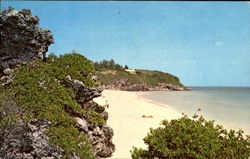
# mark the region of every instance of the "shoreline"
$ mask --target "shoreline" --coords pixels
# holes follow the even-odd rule
[[[107,120],[107,124],[112,128],[114,132],[113,141],[116,147],[116,150],[111,158],[112,159],[116,159],[120,158],[129,159],[131,158],[130,152],[133,146],[143,148],[147,147],[146,146],[143,141],[143,139],[147,134],[149,132],[149,128],[156,128],[160,126],[160,122],[165,119],[169,120],[178,118],[182,116],[180,113],[175,110],[170,105],[160,104],[142,97],[141,92],[122,91],[116,90],[104,90],[98,100],[109,104],[108,108],[106,109],[109,115],[109,119]]]
[[[137,92],[142,91],[146,92],[149,91],[191,91],[191,89],[187,87],[183,86],[174,86],[169,84],[163,83],[159,83],[158,86],[151,86],[139,84],[125,85],[120,84],[118,85],[113,85],[115,84],[109,85],[101,85],[102,89],[107,90],[112,90],[129,91]]]
[[[218,113],[211,113],[211,109],[210,111],[207,107],[206,109],[200,107],[196,109],[201,109],[201,111],[195,110],[193,112],[185,111],[181,112],[174,108],[173,105],[164,104],[156,100],[150,99],[146,97],[143,97],[144,92],[142,93],[141,94],[142,98],[151,103],[154,103],[160,106],[166,107],[170,109],[172,109],[181,114],[189,115],[187,116],[191,119],[194,119],[191,117],[195,114],[205,117],[206,120],[214,120],[215,123],[213,124],[223,126],[223,129],[230,130],[236,130],[234,131],[242,130],[244,131],[244,135],[246,138],[246,135],[250,135],[250,130],[248,122],[244,121],[239,125],[239,123],[237,120],[231,121],[227,120],[229,119],[222,118],[223,114],[225,117],[225,114],[221,113],[224,110],[219,110],[215,111]],[[245,88],[249,89],[246,87],[235,87],[238,88]],[[227,116],[231,116],[229,112]],[[207,87],[205,88],[209,88],[211,87]],[[154,92],[158,92],[160,91],[156,91]],[[214,87],[217,88],[219,87]],[[232,88],[234,87],[229,87]],[[222,86],[221,88],[223,88]],[[227,88],[226,86],[225,88]],[[146,92],[145,93],[146,95]]]
[[[145,93],[148,93],[144,91],[145,92],[136,92],[139,94],[137,94],[139,98],[147,102],[157,106],[160,107],[161,107],[171,110],[169,111],[174,111],[175,113],[182,114],[181,112],[180,112],[171,105],[167,104],[164,104],[155,100],[150,99],[143,96]],[[155,92],[161,92],[159,91],[152,91]]]
[[[113,142],[116,146],[116,150],[113,155],[110,159],[131,159],[130,152],[133,146],[139,148],[147,148],[143,141],[143,139],[147,134],[149,132],[149,128],[156,128],[160,127],[160,122],[165,119],[168,120],[177,119],[183,116],[182,114],[175,109],[173,105],[164,104],[147,98],[142,96],[148,92],[140,91],[136,92],[136,91],[107,90],[106,90],[104,90],[101,97],[103,101],[104,105],[108,103],[110,105],[106,109],[109,115],[109,119],[107,120],[107,124],[114,130]],[[234,123],[229,123],[219,119],[218,117],[210,117],[210,115],[203,112],[198,114],[204,116],[208,120],[215,120],[215,124],[222,125],[224,129],[232,129],[237,131],[240,128],[236,128]],[[250,133],[249,129],[244,129],[244,136]],[[191,117],[190,115],[187,116]]]

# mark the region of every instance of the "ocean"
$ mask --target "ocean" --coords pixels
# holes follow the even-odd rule
[[[244,130],[245,134],[250,135],[250,87],[189,87],[193,91],[156,91],[143,93],[142,96],[143,97],[161,104],[166,104],[172,106],[172,108],[181,113],[185,113],[186,115],[191,116],[195,113],[199,115],[203,115],[207,120],[215,120],[215,124],[221,124],[224,128],[237,130],[240,129]],[[197,112],[200,107],[201,111]]]

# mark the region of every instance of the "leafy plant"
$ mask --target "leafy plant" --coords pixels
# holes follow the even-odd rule
[[[250,136],[243,137],[243,131],[241,130],[237,131],[233,130],[228,131],[219,125],[214,125],[214,121],[209,121],[205,120],[202,116],[194,115],[192,119],[188,118],[189,117],[185,115],[179,119],[168,121],[166,120],[162,121],[162,127],[155,129],[151,128],[149,134],[142,140],[148,145],[147,149],[143,149],[134,147],[131,153],[133,159],[218,159],[248,159],[250,156]]]
[[[123,70],[123,67],[120,65],[116,63],[114,63],[116,62],[112,59],[108,60],[103,60],[99,62],[95,62],[94,65],[96,70],[99,71],[104,71],[109,69],[116,70]]]
[[[101,71],[97,71],[97,75],[99,78],[101,83],[106,85],[110,84],[114,84],[121,80],[123,81],[127,81],[131,84],[145,85],[150,86],[157,86],[160,84],[158,83],[163,83],[170,84],[174,86],[183,86],[179,79],[179,78],[176,77],[170,74],[158,71],[142,70],[136,70],[137,73],[135,74],[131,74],[123,70],[116,70],[115,73],[104,73]]]
[[[85,119],[90,123],[98,125],[103,125],[105,122],[104,118],[98,113],[92,110],[86,110],[82,108],[80,104],[77,103],[74,90],[73,89],[65,86],[65,77],[68,75],[75,79],[81,80],[87,87],[92,87],[98,84],[90,78],[95,72],[93,63],[82,55],[76,53],[66,54],[57,58],[55,57],[49,57],[45,62],[38,60],[28,63],[15,71],[15,79],[10,86],[10,90],[5,89],[4,91],[10,91],[10,93],[13,97],[13,102],[17,104],[20,108],[25,110],[26,121],[32,118],[43,119],[45,118],[52,122],[52,126],[48,129],[47,133],[50,138],[50,142],[62,148],[66,152],[65,157],[68,158],[72,152],[78,153],[82,158],[93,159],[94,155],[92,151],[92,146],[85,135],[79,132],[76,126],[76,122],[74,118],[66,108],[78,113],[86,117]],[[9,121],[14,121],[15,114],[13,113],[3,119],[0,124],[8,124]],[[4,105],[3,102],[0,101],[0,105]]]

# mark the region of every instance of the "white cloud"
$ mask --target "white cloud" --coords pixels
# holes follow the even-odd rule
[[[224,44],[224,42],[220,41],[216,41],[214,45],[217,46],[223,46]]]
[[[249,6],[250,8],[250,1],[247,2]]]

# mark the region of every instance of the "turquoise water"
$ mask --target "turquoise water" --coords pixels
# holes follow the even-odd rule
[[[250,88],[236,87],[190,87],[193,91],[161,91],[147,92],[143,94],[143,97],[155,101],[159,103],[171,105],[174,109],[181,113],[184,113],[191,117],[195,113],[196,113],[198,108],[201,108],[201,112],[197,113],[203,116],[207,119],[211,120],[215,120],[216,124],[222,124],[225,128],[230,129],[243,129],[246,134],[250,135]]]

